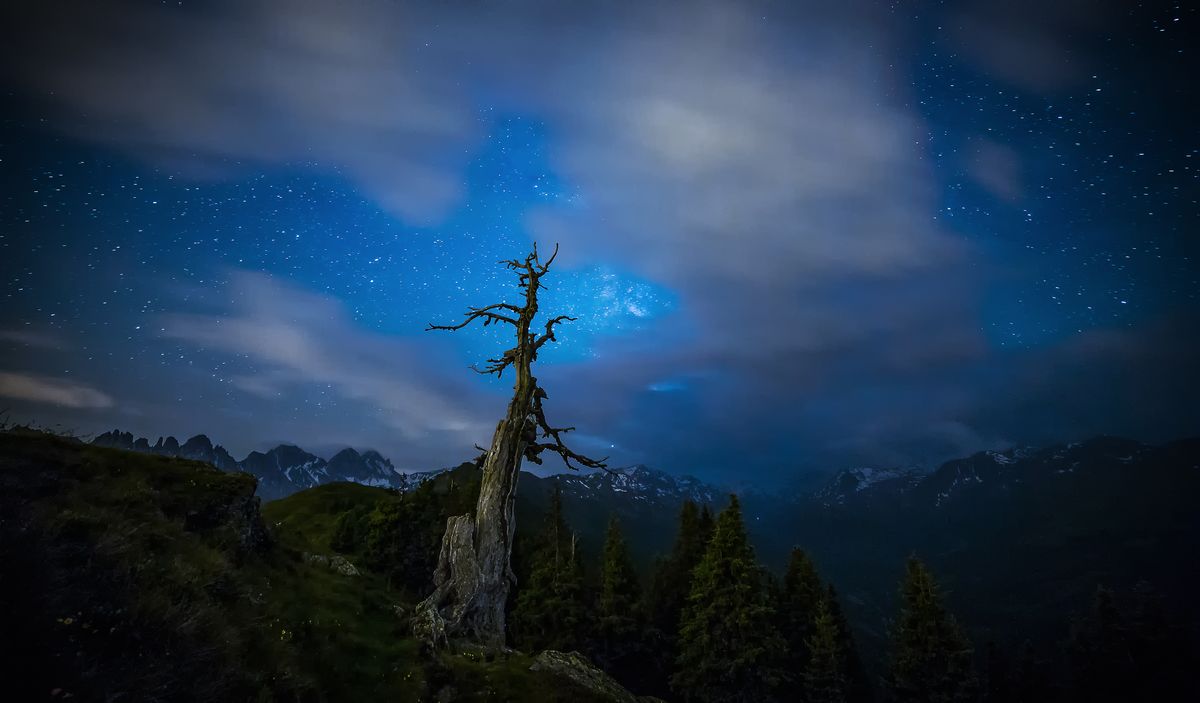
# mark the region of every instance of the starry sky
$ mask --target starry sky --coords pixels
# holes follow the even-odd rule
[[[1191,3],[1078,0],[931,2],[421,2],[293,0],[46,2],[0,9],[0,404],[9,418],[86,435],[116,427],[145,436],[207,434],[237,455],[285,441],[325,454],[344,446],[380,449],[404,470],[457,464],[490,438],[512,383],[471,374],[467,366],[510,346],[497,327],[425,333],[428,322],[454,322],[468,306],[518,300],[514,280],[495,262],[560,243],[541,310],[578,316],[537,362],[551,420],[578,426],[576,450],[714,480],[776,486],[851,464],[925,466],[982,449],[1075,440],[1106,432],[1157,442],[1200,432],[1200,271],[1200,103],[1195,88],[1200,12]]]

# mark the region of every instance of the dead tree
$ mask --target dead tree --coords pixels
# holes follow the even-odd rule
[[[516,376],[513,396],[483,459],[481,486],[474,516],[469,514],[449,517],[434,577],[435,591],[417,606],[413,631],[435,647],[454,639],[468,639],[494,649],[505,647],[505,604],[514,578],[510,561],[515,524],[514,503],[516,486],[523,458],[540,465],[542,451],[556,452],[569,467],[605,468],[604,460],[593,460],[568,449],[561,436],[575,428],[551,426],[546,418],[541,403],[548,397],[530,370],[544,344],[555,341],[555,326],[576,319],[563,315],[547,319],[542,332],[533,326],[538,312],[537,294],[559,248],[542,264],[535,247],[525,259],[500,262],[517,274],[525,305],[498,303],[478,308],[469,308],[463,321],[455,325],[429,325],[428,330],[459,330],[476,321],[511,325],[515,331],[516,345],[481,367],[472,367],[477,373],[501,376],[510,366]]]

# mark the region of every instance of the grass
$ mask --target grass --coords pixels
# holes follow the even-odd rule
[[[332,554],[328,540],[339,514],[394,498],[387,490],[350,484],[329,484],[266,505],[260,518],[254,478],[186,460],[94,447],[66,438],[31,432],[0,432],[0,547],[8,560],[0,574],[0,610],[13,616],[0,659],[20,673],[12,700],[44,700],[70,694],[78,700],[434,701],[439,700],[585,703],[597,699],[565,682],[529,670],[530,658],[518,652],[495,659],[462,655],[425,656],[410,634],[407,615],[413,605],[369,568],[349,577],[308,561],[304,553]]]
[[[386,489],[344,482],[324,485],[264,504],[262,512],[264,520],[281,543],[298,550],[326,554],[332,552],[329,542],[338,515],[359,507],[371,510],[380,502],[392,498],[393,494]]]

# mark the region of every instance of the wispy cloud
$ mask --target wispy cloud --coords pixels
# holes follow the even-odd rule
[[[108,408],[114,406],[114,400],[107,394],[88,385],[69,379],[13,372],[0,372],[0,397],[77,409],[93,408],[98,409]]]
[[[432,434],[458,437],[468,448],[491,423],[480,417],[480,392],[460,382],[465,376],[460,369],[441,373],[428,348],[367,331],[352,322],[338,301],[296,288],[264,274],[234,271],[222,296],[228,300],[228,310],[222,314],[172,314],[161,317],[162,335],[189,342],[195,347],[248,361],[254,372],[232,374],[229,382],[244,391],[263,398],[278,397],[286,391],[325,389],[344,399],[363,402],[380,423],[399,432],[407,440],[417,440]]]
[[[56,335],[51,333],[33,330],[15,329],[0,329],[0,344],[9,344],[42,349],[60,349],[64,346],[62,340]]]

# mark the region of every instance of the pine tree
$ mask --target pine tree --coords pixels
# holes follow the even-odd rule
[[[982,703],[1009,703],[1013,701],[1012,680],[1008,657],[994,641],[989,641],[985,647],[985,651],[982,682]]]
[[[837,630],[843,676],[846,700],[850,703],[866,703],[873,700],[871,686],[860,656],[849,624],[841,607],[836,589],[830,584],[826,589],[825,600]]]
[[[688,701],[713,702],[772,701],[782,675],[780,655],[787,645],[776,629],[763,584],[763,574],[746,535],[737,498],[731,495],[730,505],[717,517],[713,534],[703,557],[694,572],[692,588],[681,621],[679,640],[678,672],[672,677],[672,687]]]
[[[369,516],[369,512],[365,506],[358,506],[353,509],[343,513],[336,519],[330,539],[330,548],[342,554],[352,554],[363,548],[366,540]]]
[[[921,561],[910,556],[902,589],[902,607],[893,635],[893,648],[887,680],[890,697],[899,703],[952,703],[974,700],[977,693],[977,683],[972,667],[973,650],[970,643],[950,614],[944,608],[940,591],[933,577]]]
[[[1181,623],[1188,619],[1169,617],[1164,597],[1146,581],[1139,581],[1133,588],[1132,599],[1127,620],[1129,624],[1130,646],[1136,664],[1139,684],[1137,693],[1142,700],[1200,700],[1200,681],[1191,672],[1195,658],[1193,645]]]
[[[1014,701],[1025,703],[1052,699],[1056,697],[1052,695],[1043,670],[1043,664],[1038,658],[1032,643],[1027,640],[1022,647],[1016,664],[1012,674],[1011,694]]]
[[[584,618],[583,572],[577,549],[577,540],[564,519],[560,487],[556,484],[539,545],[531,559],[532,564],[528,580],[519,591],[513,614],[514,634],[518,645],[530,651],[545,649],[570,650],[580,648]]]
[[[809,658],[808,643],[812,633],[819,606],[824,598],[824,590],[812,560],[802,549],[793,548],[779,598],[779,623],[788,646],[787,668],[793,677],[798,677],[807,667]]]
[[[1100,585],[1094,595],[1091,611],[1074,622],[1068,647],[1074,678],[1074,701],[1104,701],[1133,700],[1133,662],[1125,620],[1119,610],[1113,592]]]
[[[658,672],[653,678],[663,681],[669,677],[678,653],[677,645],[680,617],[691,589],[692,572],[703,556],[712,528],[712,519],[707,507],[702,510],[692,501],[686,499],[680,509],[678,531],[671,553],[657,561],[645,597],[645,611],[648,617],[648,630],[646,638],[654,653],[654,665]],[[652,693],[667,695],[668,690],[661,688]]]
[[[827,600],[822,599],[817,602],[815,615],[808,628],[810,632],[805,648],[807,659],[802,679],[804,699],[807,703],[847,703],[844,654],[837,623],[831,611]]]
[[[621,669],[627,657],[636,652],[640,632],[638,610],[640,593],[636,573],[618,521],[614,515],[609,522],[603,551],[597,607],[596,632],[596,658],[598,663],[610,672]]]
[[[698,548],[697,562],[702,555],[715,529],[715,521],[710,507],[706,504],[701,509],[697,520]]]

